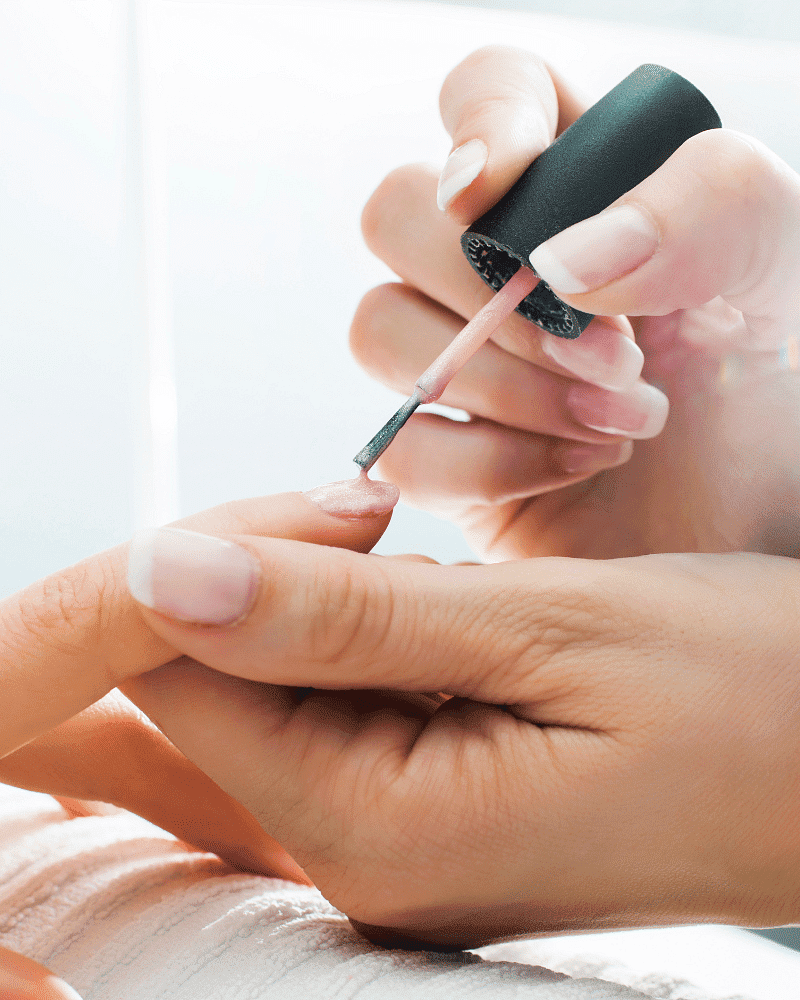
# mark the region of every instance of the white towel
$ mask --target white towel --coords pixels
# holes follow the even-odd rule
[[[480,950],[482,955],[387,951],[371,945],[354,932],[345,917],[316,891],[279,880],[235,874],[213,855],[187,852],[174,838],[136,816],[122,811],[110,816],[70,819],[53,798],[0,785],[0,945],[30,956],[69,982],[87,1000],[352,1000],[463,1000],[641,1000],[645,997],[710,1000],[708,995],[666,978],[643,981],[622,969],[596,966],[585,974],[603,978],[582,978],[581,966],[564,962],[572,976],[537,966],[537,955],[546,954],[546,941],[517,942]]]

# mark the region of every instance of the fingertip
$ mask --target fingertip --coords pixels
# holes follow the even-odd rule
[[[472,138],[458,145],[449,155],[440,176],[437,188],[437,206],[442,211],[447,211],[476,180],[487,165],[489,154],[489,148],[482,138]]]
[[[301,494],[304,500],[329,517],[346,522],[358,536],[362,528],[366,530],[367,537],[371,536],[370,528],[383,519],[386,526],[399,499],[400,491],[393,483],[376,480],[371,480],[364,473],[353,479],[323,484]]]
[[[443,122],[453,141],[453,150],[442,172],[437,200],[440,208],[461,225],[469,224],[483,214],[503,196],[523,172],[554,140],[559,121],[559,98],[546,63],[533,53],[510,47],[491,45],[473,52],[447,75],[440,96],[440,110]]]

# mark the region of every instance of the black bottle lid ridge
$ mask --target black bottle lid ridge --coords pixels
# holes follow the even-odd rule
[[[572,124],[532,163],[508,192],[461,236],[461,247],[475,270],[492,287],[499,290],[521,265],[533,270],[528,257],[536,247],[561,231],[604,210],[660,167],[688,138],[705,130],[722,127],[720,118],[708,99],[684,77],[662,66],[647,63],[637,68]],[[570,308],[542,280],[516,310],[549,333],[574,340],[588,325],[593,315]]]

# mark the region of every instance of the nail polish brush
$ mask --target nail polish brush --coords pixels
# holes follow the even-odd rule
[[[418,379],[413,393],[354,459],[365,474],[375,463],[419,405],[437,400],[456,373],[514,310],[548,333],[573,340],[585,330],[594,315],[571,308],[536,273],[529,262],[531,251],[561,231],[601,212],[655,171],[692,135],[721,126],[720,118],[708,99],[684,77],[662,66],[648,63],[637,68],[565,130],[528,168],[508,192],[461,236],[461,247],[472,267],[496,293]]]

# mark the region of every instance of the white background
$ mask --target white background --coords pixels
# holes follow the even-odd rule
[[[144,215],[130,156],[138,147],[126,65],[125,5],[104,0],[6,0],[0,6],[0,397],[2,490],[0,494],[0,593],[8,593],[46,573],[124,539],[153,514],[152,491],[162,491],[156,514],[175,516],[238,497],[301,488],[353,474],[352,457],[401,400],[370,381],[349,358],[346,342],[350,319],[363,292],[392,275],[361,244],[360,208],[385,174],[399,163],[423,159],[440,166],[450,148],[436,110],[439,86],[448,69],[471,50],[489,42],[524,44],[539,51],[596,98],[644,61],[660,62],[686,75],[711,98],[726,125],[757,136],[796,167],[800,164],[798,45],[433,3],[216,3],[152,1],[140,5],[148,16]],[[401,507],[378,551],[423,551],[444,561],[470,557],[456,529],[419,512]],[[131,279],[144,218],[151,239],[149,310],[161,353],[148,369],[140,285]],[[147,380],[155,372],[165,407],[153,443],[145,426]],[[177,401],[177,434],[170,433],[169,404],[173,387]]]
[[[352,362],[345,346],[350,319],[362,294],[392,275],[363,248],[359,227],[360,208],[385,174],[400,163],[423,159],[440,166],[450,148],[436,111],[439,86],[448,69],[475,47],[492,42],[528,45],[597,98],[644,61],[660,62],[686,75],[710,97],[727,126],[758,136],[796,169],[800,166],[800,53],[791,6],[776,29],[776,5],[765,12],[748,38],[691,31],[686,5],[669,21],[667,4],[653,9],[658,28],[427,2],[209,3],[157,0],[139,5],[147,20],[144,118],[137,117],[127,4],[102,0],[4,0],[0,5],[0,327],[0,595],[119,541],[153,517],[177,516],[237,497],[295,489],[353,474],[351,458],[401,401],[371,381]],[[423,551],[444,561],[470,557],[453,527],[401,505],[379,551]],[[720,31],[746,30],[751,11],[726,3]],[[662,961],[622,935],[613,938],[624,960]],[[153,434],[147,420],[150,392],[156,402]],[[701,980],[703,967],[687,960],[686,973]],[[655,938],[666,948],[685,931]]]

